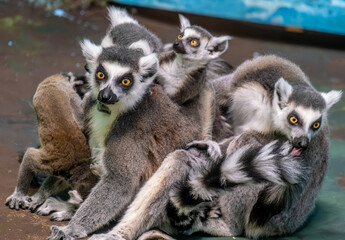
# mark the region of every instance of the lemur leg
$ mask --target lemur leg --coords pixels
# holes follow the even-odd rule
[[[59,177],[51,175],[44,180],[44,181],[36,193],[27,199],[29,203],[28,207],[32,212],[36,210],[38,206],[39,206],[45,202],[49,197],[56,194],[60,192],[68,187],[68,183],[63,179]]]
[[[138,239],[139,240],[176,240],[167,234],[157,229],[154,230],[151,230],[141,235]]]
[[[215,102],[215,94],[212,88],[209,83],[205,83],[205,88],[201,91],[200,96],[200,107],[199,111],[201,122],[202,135],[202,139],[208,140],[212,140],[213,125],[215,118],[216,111]]]
[[[142,234],[151,229],[160,225],[166,216],[166,208],[169,201],[169,192],[175,185],[177,183],[187,177],[190,170],[190,158],[191,156],[189,152],[184,150],[177,150],[166,157],[162,164],[150,179],[145,184],[140,190],[136,197],[127,210],[120,222],[107,234],[101,234],[95,235],[89,240],[112,239],[136,239]]]
[[[19,208],[26,209],[30,204],[28,200],[29,196],[28,195],[28,191],[32,180],[35,175],[35,173],[39,170],[40,162],[42,158],[42,154],[41,150],[33,148],[28,148],[24,155],[23,160],[20,166],[18,178],[17,185],[13,194],[6,199],[6,204],[12,209],[18,210]]]
[[[50,240],[82,238],[106,225],[112,220],[117,220],[124,212],[135,196],[140,187],[141,175],[134,171],[130,172],[128,170],[135,164],[146,164],[147,162],[145,156],[141,159],[119,159],[109,150],[104,153],[103,158],[107,170],[105,174],[103,174],[99,182],[93,188],[91,192],[75,213],[67,226],[52,226]],[[133,147],[132,151],[141,151],[139,146],[135,149],[136,143],[133,139]],[[119,161],[124,162],[124,164],[114,166],[114,163]],[[129,144],[130,138],[125,144]]]

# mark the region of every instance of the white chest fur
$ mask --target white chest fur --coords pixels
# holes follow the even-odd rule
[[[111,110],[111,114],[104,113],[97,110],[97,104],[91,108],[89,115],[90,117],[89,129],[90,128],[89,144],[91,149],[93,162],[91,167],[93,171],[96,175],[101,175],[104,173],[104,169],[102,161],[103,155],[106,147],[105,145],[105,141],[113,125],[114,125],[119,114],[119,111],[116,111],[116,108]]]

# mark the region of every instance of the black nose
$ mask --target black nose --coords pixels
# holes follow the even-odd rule
[[[301,149],[305,149],[307,148],[309,144],[309,140],[308,137],[297,137],[299,138],[295,138],[293,142],[294,147],[301,148]]]
[[[101,90],[98,95],[98,100],[103,103],[106,104],[113,104],[117,102],[118,100],[117,96],[115,95],[109,87],[108,87]]]
[[[186,51],[181,41],[182,40],[176,40],[173,44],[173,49],[176,53],[185,54],[186,52]]]

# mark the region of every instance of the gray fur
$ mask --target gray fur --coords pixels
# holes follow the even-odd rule
[[[164,92],[160,86],[152,84],[157,72],[158,61],[155,55],[139,56],[132,54],[135,50],[127,49],[117,45],[109,48],[103,48],[101,53],[97,51],[98,46],[89,43],[82,45],[84,54],[90,65],[90,81],[92,88],[90,93],[85,96],[84,105],[90,144],[92,151],[93,158],[98,159],[101,166],[101,178],[88,197],[79,208],[67,226],[62,227],[52,226],[52,234],[49,239],[71,239],[84,237],[107,224],[112,220],[119,219],[140,188],[159,166],[167,154],[178,148],[182,148],[189,142],[199,137],[200,128],[191,122],[170,99]],[[99,56],[114,48],[120,48],[127,54],[123,56],[129,56],[136,60],[137,69],[132,67],[132,63],[116,62],[116,57],[111,61],[104,61]],[[109,87],[113,94],[118,94],[118,101],[114,103],[103,102],[99,98],[99,94],[105,86]],[[122,91],[117,79],[124,74],[132,76],[133,86],[126,91]],[[95,79],[97,68],[101,64],[107,72],[107,79],[103,81]],[[96,49],[96,54],[92,51]]]
[[[249,125],[248,131],[222,142],[220,147],[223,151],[226,158],[210,158],[204,145],[198,141],[195,148],[191,147],[187,150],[171,153],[164,163],[172,162],[169,168],[162,165],[137,195],[119,224],[110,232],[106,235],[112,239],[135,239],[146,231],[152,228],[159,228],[170,234],[181,233],[189,234],[196,231],[201,231],[218,236],[236,236],[243,235],[254,238],[270,236],[278,236],[292,233],[302,226],[313,209],[327,167],[329,142],[327,118],[323,115],[323,122],[319,130],[311,137],[309,145],[301,154],[295,155],[291,145],[282,144],[279,148],[272,147],[277,143],[290,140],[289,136],[280,131],[267,131],[263,133],[256,125]],[[262,71],[259,75],[253,74],[263,83],[268,80],[268,84],[258,91],[268,91],[266,95],[268,103],[279,95],[279,99],[274,103],[280,108],[288,108],[291,94],[284,82],[278,95],[275,89],[269,92],[269,86],[274,86],[280,76],[274,80],[269,78],[271,69],[280,72],[289,73],[282,78],[303,82],[304,86],[310,85],[303,72],[293,64],[276,57],[259,57],[254,60],[257,64],[252,65],[245,63],[236,70],[232,77],[232,83],[235,88],[251,81],[247,79],[243,84],[238,77],[246,77],[257,70],[267,58],[272,65],[268,72]],[[331,91],[328,97],[321,93],[326,103],[322,113],[326,115],[327,106],[331,106],[339,100],[341,92]],[[243,157],[250,159],[251,167],[246,169],[237,164],[231,165],[233,161],[238,161]],[[154,184],[159,179],[167,179],[163,184],[159,184],[159,190],[151,191]],[[175,177],[175,164],[181,174]],[[192,184],[185,200],[186,186],[188,192],[188,184]],[[255,102],[254,96],[242,96]],[[284,102],[283,95],[289,96],[288,101]],[[236,174],[240,174],[235,183],[233,178]],[[253,146],[259,149],[251,154]],[[92,239],[107,239],[100,236]],[[207,184],[198,186],[199,181]],[[242,112],[232,112],[233,116]],[[141,204],[144,198],[146,204]]]
[[[161,166],[157,171],[140,190],[119,224],[112,229],[108,234],[94,235],[92,240],[109,239],[135,239],[148,230],[152,228],[159,228],[170,234],[182,233],[186,234],[190,234],[197,231],[203,231],[216,236],[228,236],[233,234],[226,221],[228,216],[223,217],[223,203],[228,207],[228,202],[221,202],[217,199],[229,193],[215,190],[211,199],[216,196],[214,200],[209,202],[199,198],[201,196],[193,195],[196,201],[200,200],[200,204],[192,205],[184,205],[183,200],[179,200],[179,193],[180,186],[186,185],[193,175],[198,173],[207,171],[210,165],[210,160],[214,164],[222,163],[223,159],[215,159],[212,153],[215,150],[220,148],[213,145],[216,143],[199,141],[189,145],[189,150],[179,150],[169,154]],[[181,216],[188,216],[188,221],[184,220],[186,225],[190,220],[192,224],[188,229],[181,230],[175,227],[173,223],[176,219],[172,219],[169,210],[167,211],[169,204],[177,208]],[[237,148],[242,145],[250,144],[247,142],[257,138],[247,134],[245,137],[232,139],[232,147]],[[234,196],[230,194],[237,201],[243,200],[241,195]],[[245,184],[243,193],[247,195],[245,190],[252,187]],[[205,149],[206,150],[199,151],[194,147]],[[233,205],[230,210],[237,210]],[[160,183],[164,178],[164,184]],[[236,152],[236,149],[230,150]],[[236,217],[233,221],[237,221]],[[176,174],[177,170],[179,174]]]
[[[156,52],[161,52],[163,47],[161,41],[158,37],[143,26],[138,23],[133,17],[128,14],[126,10],[119,8],[114,7],[110,7],[108,10],[108,14],[111,22],[111,26],[106,35],[103,39],[101,45],[104,47],[108,47],[112,45],[118,45],[123,46],[127,48],[132,48],[139,49],[146,55]]]
[[[105,62],[105,61],[118,63],[119,64],[128,66],[132,69],[136,70],[137,71],[139,67],[138,64],[138,58],[142,56],[143,55],[140,51],[124,48],[123,47],[118,45],[115,45],[104,49],[100,55],[99,54],[98,61],[101,62]]]
[[[70,197],[68,201],[67,202],[62,200],[58,198],[51,197],[46,200],[43,205],[40,206],[37,211],[37,214],[42,215],[47,215],[51,214],[51,218],[49,218],[53,221],[63,221],[70,220],[75,212],[76,210],[82,202],[83,200],[79,194],[74,190],[73,191],[69,191],[68,193]]]

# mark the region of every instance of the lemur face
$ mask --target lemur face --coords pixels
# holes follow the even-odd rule
[[[103,104],[107,105],[124,104],[135,102],[143,97],[156,76],[158,69],[158,61],[155,53],[143,57],[142,51],[134,49],[128,49],[117,45],[107,48],[103,48],[94,44],[87,40],[81,43],[83,53],[87,60],[90,73],[90,79],[89,79],[94,98]]]
[[[320,93],[310,88],[310,86],[300,86],[294,87],[281,77],[275,85],[275,89],[273,99],[273,113],[275,116],[274,124],[275,128],[286,135],[294,147],[301,150],[305,150],[308,146],[312,138],[319,132],[326,117],[328,109],[340,99],[341,95],[341,91],[331,91],[327,93]]]
[[[135,83],[135,79],[133,74],[136,74],[127,66],[122,66],[116,62],[104,61],[105,62],[100,62],[95,71],[93,76],[95,88],[92,89],[99,93],[97,95],[97,99],[104,104],[114,104],[124,97],[131,90]]]
[[[181,15],[179,15],[181,24],[181,33],[177,37],[173,45],[173,50],[178,54],[182,54],[186,58],[192,60],[210,60],[214,58],[219,57],[222,53],[226,51],[228,45],[228,41],[232,38],[228,36],[215,37],[210,34],[207,30],[201,27],[197,26],[191,26],[188,19]]]

